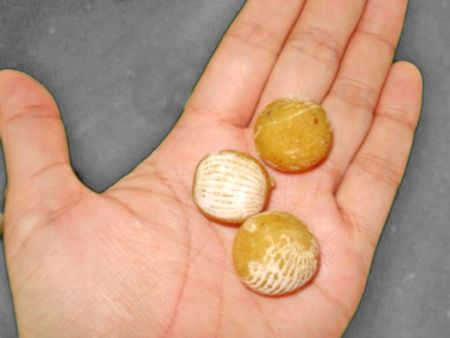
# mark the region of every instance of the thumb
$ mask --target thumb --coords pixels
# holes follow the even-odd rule
[[[7,175],[7,192],[5,210],[5,236],[8,237],[9,223],[17,224],[19,219],[30,214],[39,215],[49,212],[60,210],[78,198],[82,190],[82,186],[71,169],[65,131],[55,101],[43,86],[27,75],[17,71],[3,69],[0,73],[0,133],[3,145]]]

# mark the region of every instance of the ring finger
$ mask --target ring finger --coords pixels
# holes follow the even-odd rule
[[[355,32],[352,37],[344,57],[338,74],[327,96],[322,104],[329,115],[334,131],[334,145],[328,159],[328,164],[326,172],[332,174],[330,181],[333,190],[337,188],[343,174],[347,168],[351,160],[365,138],[373,119],[373,113],[393,59],[395,49],[399,39],[407,4],[407,0],[369,0],[364,14]]]

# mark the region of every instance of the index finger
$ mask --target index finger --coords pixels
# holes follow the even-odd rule
[[[185,111],[180,121],[184,123],[196,123],[202,121],[207,124],[218,120],[230,123],[237,126],[246,126],[252,115],[263,88],[287,36],[300,12],[305,0],[286,0],[282,1],[262,0],[250,0],[245,5],[238,16],[228,30],[200,80],[186,106]]]

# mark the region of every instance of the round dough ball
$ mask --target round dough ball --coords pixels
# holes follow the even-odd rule
[[[301,100],[293,98],[281,98],[269,104],[265,109],[261,111],[256,121],[254,132],[254,136],[256,149],[262,159],[270,165],[279,170],[287,172],[301,172],[315,166],[325,159],[330,150],[332,142],[332,132],[324,109],[318,104],[309,100]]]
[[[317,269],[319,257],[319,247],[314,237],[302,222],[289,213],[277,211],[270,211],[255,215],[245,221],[236,235],[233,246],[233,262],[239,278],[251,289],[259,293],[270,295],[279,295],[291,292],[299,288],[310,280]]]
[[[210,154],[203,158],[198,165],[195,173],[193,185],[193,195],[194,201],[202,213],[210,219],[224,223],[235,224],[239,224],[249,217],[263,210],[267,203],[272,187],[272,182],[266,170],[258,160],[247,154],[242,152],[231,150],[222,150]]]

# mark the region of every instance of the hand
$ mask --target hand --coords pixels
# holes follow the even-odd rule
[[[374,250],[405,168],[420,110],[422,87],[420,72],[408,62],[391,63],[405,15],[406,0],[353,0],[342,2],[331,0],[249,0],[230,28],[188,102],[180,120],[158,149],[126,176],[103,193],[93,193],[77,179],[70,165],[65,133],[54,101],[43,87],[26,75],[8,70],[0,72],[0,130],[5,152],[8,180],[5,220],[5,242],[8,267],[20,335],[26,337],[339,337],[349,323],[363,292]],[[273,99],[291,95],[308,97],[321,102],[327,111],[334,130],[334,144],[328,159],[319,167],[307,173],[290,175],[270,170],[277,183],[268,209],[291,212],[303,220],[317,237],[321,250],[321,266],[314,280],[296,293],[274,299],[250,292],[237,278],[232,267],[230,251],[236,228],[209,222],[194,206],[191,195],[191,183],[196,164],[207,153],[224,148],[242,150],[255,155],[252,126],[255,113]]]

